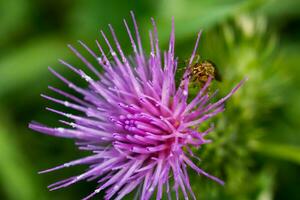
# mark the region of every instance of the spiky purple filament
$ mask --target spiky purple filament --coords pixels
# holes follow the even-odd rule
[[[52,190],[63,188],[82,180],[98,180],[99,185],[94,192],[84,199],[89,199],[102,190],[106,190],[105,199],[120,199],[140,185],[139,193],[141,200],[148,200],[156,189],[156,199],[162,199],[165,185],[168,198],[171,198],[169,182],[171,175],[174,181],[173,189],[178,199],[179,187],[185,199],[196,199],[191,187],[187,170],[188,166],[197,172],[221,184],[222,181],[198,168],[189,157],[197,158],[192,152],[190,147],[198,147],[211,141],[203,139],[213,128],[210,128],[203,132],[198,132],[198,127],[205,121],[224,110],[224,102],[240,87],[243,82],[239,84],[225,97],[214,103],[209,103],[212,96],[206,92],[211,82],[210,78],[191,102],[187,102],[189,79],[183,79],[180,87],[176,88],[175,79],[177,64],[174,54],[175,35],[173,22],[168,52],[164,52],[162,60],[159,47],[156,26],[152,19],[154,30],[150,33],[151,53],[147,59],[144,54],[138,28],[132,12],[137,46],[125,19],[124,23],[131,42],[134,54],[133,59],[129,60],[124,54],[112,27],[109,25],[117,49],[116,53],[105,35],[101,30],[101,34],[106,42],[113,59],[109,61],[100,44],[96,41],[101,54],[100,57],[83,43],[79,42],[98,62],[103,68],[105,72],[102,74],[73,47],[68,45],[74,53],[100,80],[95,80],[87,75],[83,70],[76,68],[62,60],[60,62],[84,79],[89,84],[89,88],[84,89],[77,86],[50,68],[50,71],[69,87],[83,96],[83,100],[53,87],[48,87],[53,91],[69,99],[70,101],[61,100],[45,95],[41,95],[45,98],[83,113],[82,116],[66,113],[50,108],[48,110],[70,119],[73,122],[59,121],[72,128],[52,128],[36,123],[31,123],[30,128],[37,131],[54,136],[70,138],[78,140],[77,144],[81,150],[91,151],[93,155],[70,162],[54,168],[43,171],[42,173],[76,165],[90,165],[89,169],[80,175],[72,177],[48,186]],[[200,37],[199,33],[194,50],[190,59],[190,65],[194,57]]]

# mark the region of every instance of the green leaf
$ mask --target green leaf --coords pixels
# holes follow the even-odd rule
[[[0,97],[8,92],[8,91],[13,90],[25,84],[28,84],[34,82],[39,79],[42,79],[44,74],[47,72],[47,67],[53,64],[58,63],[57,59],[66,54],[67,48],[63,41],[55,37],[44,37],[46,38],[36,39],[27,44],[16,49],[0,59],[0,72],[1,76],[0,83],[1,87],[0,92]]]
[[[158,25],[158,29],[161,33],[160,39],[166,42],[169,35],[170,29],[170,25],[171,17],[174,16],[176,21],[176,33],[179,38],[179,40],[185,38],[194,36],[201,29],[206,30],[214,26],[219,23],[223,22],[227,19],[231,17],[236,15],[245,10],[250,10],[254,6],[260,6],[263,2],[255,0],[247,1],[240,1],[236,0],[226,1],[215,0],[209,1],[201,1],[169,0],[165,0],[160,5],[157,20],[159,21]]]
[[[300,164],[300,147],[296,146],[293,146],[285,144],[268,143],[256,141],[252,141],[250,144],[251,149],[256,152],[261,154],[275,158],[289,161],[294,162],[298,164]]]
[[[1,26],[0,37],[0,46],[1,46],[8,41],[10,37],[19,34],[19,32],[22,28],[26,27],[29,17],[28,18],[29,8],[29,2],[25,0],[12,0],[8,1],[0,1],[0,22]]]
[[[286,15],[292,16],[291,15],[299,16],[300,2],[300,1],[294,0],[287,0],[283,1],[279,0],[269,0],[266,5],[262,7],[261,11],[269,16],[279,18],[281,18]]]
[[[14,200],[19,200],[40,199],[42,189],[40,188],[35,176],[39,176],[32,170],[29,163],[26,159],[24,155],[27,152],[22,151],[18,143],[13,130],[7,126],[7,121],[3,119],[1,119],[0,128],[0,156],[1,160],[0,165],[0,182],[3,188],[6,193],[7,199]],[[3,123],[4,120],[6,121],[6,123]]]

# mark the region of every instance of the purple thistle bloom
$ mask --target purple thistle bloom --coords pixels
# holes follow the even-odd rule
[[[50,190],[66,187],[82,180],[96,180],[99,185],[91,194],[83,199],[88,199],[105,189],[105,199],[121,199],[136,188],[139,199],[144,200],[150,199],[155,190],[157,199],[162,199],[164,191],[171,200],[171,191],[175,191],[178,200],[180,190],[185,199],[196,199],[191,187],[187,167],[223,185],[223,181],[207,173],[194,164],[190,157],[197,158],[192,152],[191,147],[198,148],[210,141],[203,138],[213,129],[210,128],[203,132],[198,131],[200,124],[224,110],[224,102],[241,86],[241,82],[226,96],[214,103],[210,103],[212,96],[207,91],[212,79],[206,82],[194,99],[188,102],[188,78],[182,79],[180,87],[176,88],[175,79],[177,64],[174,54],[174,48],[175,38],[173,21],[168,51],[161,54],[159,47],[156,26],[153,19],[153,31],[150,31],[151,52],[148,58],[144,54],[138,29],[133,13],[131,13],[135,29],[135,39],[124,19],[124,23],[130,39],[134,55],[129,58],[124,55],[113,28],[109,25],[117,49],[117,53],[112,47],[105,34],[101,31],[112,56],[112,61],[108,59],[99,43],[96,42],[102,56],[97,55],[82,42],[80,43],[98,62],[104,68],[104,73],[99,73],[95,67],[76,50],[71,46],[69,46],[76,55],[98,78],[95,80],[82,71],[63,61],[59,61],[64,65],[80,76],[89,84],[89,88],[80,88],[52,69],[49,70],[70,88],[82,95],[83,99],[78,98],[61,90],[51,87],[50,89],[71,101],[66,101],[43,95],[44,98],[73,109],[82,112],[82,115],[69,114],[50,108],[46,109],[69,119],[71,122],[60,120],[63,124],[70,126],[70,128],[55,128],[32,122],[29,127],[36,131],[54,136],[74,139],[80,150],[90,151],[92,155],[40,172],[43,173],[67,167],[78,165],[89,165],[88,170],[82,174],[60,181],[49,186]],[[199,33],[194,50],[190,59],[191,64],[197,48],[201,33]],[[170,179],[175,185],[170,188]]]

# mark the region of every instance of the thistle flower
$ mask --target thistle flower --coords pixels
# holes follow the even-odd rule
[[[99,185],[93,192],[84,199],[88,199],[103,190],[105,191],[105,199],[121,199],[135,189],[141,200],[151,199],[152,194],[156,191],[156,199],[162,199],[164,190],[170,200],[172,190],[178,199],[180,190],[185,199],[196,199],[190,184],[187,168],[191,168],[199,174],[207,177],[221,184],[224,182],[206,172],[193,163],[192,158],[197,158],[192,152],[191,147],[198,148],[210,141],[204,138],[213,128],[209,128],[203,132],[197,131],[202,123],[224,110],[224,103],[240,86],[242,82],[237,85],[227,96],[214,103],[209,103],[212,97],[207,90],[211,82],[210,78],[194,98],[188,102],[189,90],[188,92],[189,77],[181,80],[180,87],[176,88],[175,77],[177,62],[174,56],[174,47],[175,39],[173,19],[168,51],[161,54],[158,41],[156,25],[152,18],[153,29],[150,33],[151,52],[149,56],[144,55],[138,28],[133,13],[131,13],[135,30],[135,39],[125,19],[124,23],[133,49],[133,57],[126,57],[123,52],[113,29],[109,24],[109,27],[115,43],[117,51],[113,49],[105,34],[101,31],[112,56],[112,60],[108,59],[101,45],[96,40],[101,56],[99,56],[84,44],[79,42],[97,61],[104,69],[104,73],[99,73],[97,69],[73,47],[69,46],[79,59],[97,76],[96,80],[87,75],[83,70],[78,69],[64,61],[59,61],[88,82],[89,88],[80,88],[49,67],[51,72],[69,87],[79,93],[83,98],[79,98],[53,87],[48,87],[69,101],[57,99],[46,95],[41,95],[47,99],[82,113],[81,115],[70,114],[51,108],[46,109],[67,118],[70,122],[59,120],[70,128],[59,127],[55,128],[33,122],[29,126],[32,130],[54,136],[74,139],[80,150],[90,151],[92,155],[40,172],[44,173],[76,165],[89,165],[88,170],[82,174],[60,181],[49,186],[50,190],[53,190],[69,186],[82,180],[96,180]],[[191,64],[197,48],[201,33],[200,31],[190,59]],[[170,189],[170,181],[175,184]]]

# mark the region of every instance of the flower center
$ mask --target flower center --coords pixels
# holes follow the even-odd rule
[[[189,137],[183,138],[176,138],[180,135],[184,135],[177,132],[177,129],[180,125],[180,121],[172,119],[167,119],[162,117],[158,118],[150,115],[144,114],[129,114],[125,115],[121,115],[116,119],[112,120],[118,128],[113,135],[115,141],[113,143],[115,148],[127,154],[137,153],[140,154],[148,154],[152,157],[156,157],[161,153],[165,154],[169,154],[173,151],[178,149],[185,140]],[[173,146],[176,145],[177,147]]]

